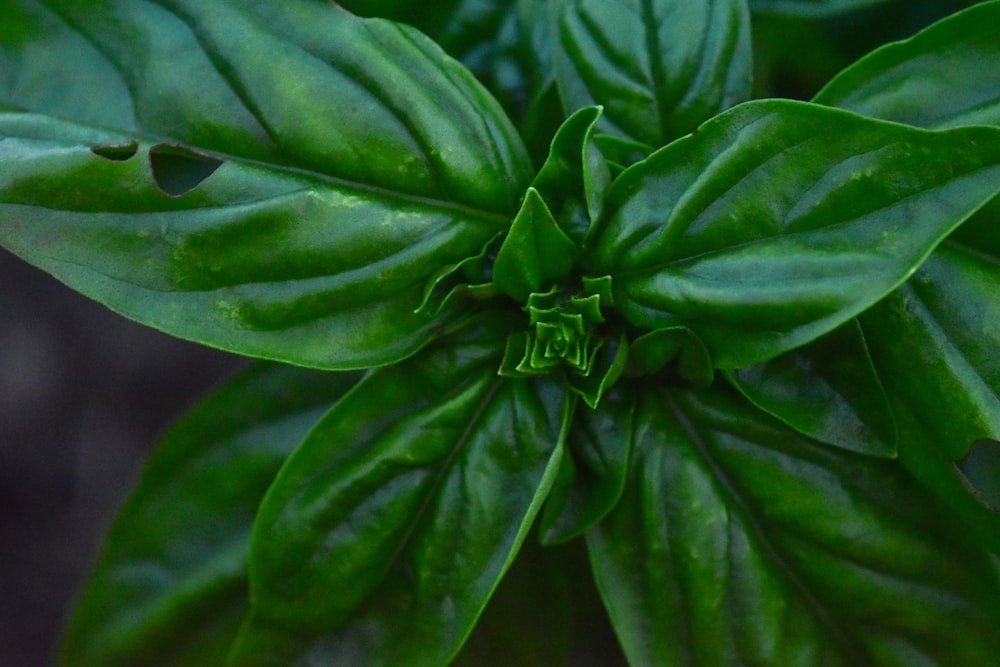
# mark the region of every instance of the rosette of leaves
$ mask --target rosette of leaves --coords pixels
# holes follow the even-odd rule
[[[539,125],[509,114],[467,69],[415,28],[307,0],[14,1],[5,4],[0,45],[0,244],[127,317],[182,337],[263,360],[193,410],[164,438],[116,523],[67,627],[60,654],[64,665],[441,665],[449,663],[569,664],[587,645],[600,599],[627,660],[633,665],[983,665],[1000,655],[1000,522],[978,498],[995,499],[1000,380],[1000,246],[994,198],[1000,190],[1000,2],[985,2],[857,62],[811,101],[750,100],[750,8],[744,0],[509,3],[476,2],[440,3],[432,32],[467,60],[493,20],[507,25],[489,53],[506,53],[532,76],[486,79],[500,96],[517,80],[531,109],[562,108],[563,123],[539,152]],[[837,4],[788,1],[758,4],[771,10]]]

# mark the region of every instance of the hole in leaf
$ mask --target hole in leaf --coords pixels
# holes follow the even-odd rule
[[[159,143],[150,150],[149,159],[152,176],[159,189],[169,196],[178,197],[191,191],[202,183],[222,165],[223,161],[198,153],[186,148]]]
[[[975,441],[964,459],[956,462],[955,466],[965,484],[980,501],[994,512],[1000,513],[1000,441],[989,439]]]
[[[118,162],[123,162],[129,160],[136,154],[138,147],[138,141],[133,141],[123,144],[100,144],[92,146],[91,150],[95,155],[108,160]]]

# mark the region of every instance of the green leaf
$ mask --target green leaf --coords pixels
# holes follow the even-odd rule
[[[548,490],[561,455],[562,423],[567,419],[562,392],[548,381],[497,378],[499,341],[470,334],[466,340],[444,342],[395,367],[374,371],[319,422],[282,470],[261,505],[253,535],[250,570],[252,614],[230,659],[233,665],[285,665],[300,662],[353,665],[445,664],[458,650],[519,547]]]
[[[590,409],[578,405],[567,440],[566,452],[560,465],[559,472],[541,518],[540,531],[543,543],[552,544],[568,541],[578,536],[606,515],[615,506],[624,489],[630,452],[635,434],[631,424],[635,401],[631,393],[615,388],[603,396],[598,409]]]
[[[948,461],[962,457],[974,440],[1000,437],[1000,360],[996,353],[1000,346],[1000,330],[995,324],[1000,321],[1000,255],[989,256],[948,239],[908,282],[861,317],[862,326],[882,378],[916,415],[929,420],[942,419],[945,436],[934,446]]]
[[[356,373],[333,374],[259,363],[205,399],[171,428],[154,451],[136,488],[113,525],[95,569],[78,602],[62,641],[60,664],[67,666],[128,666],[163,665],[215,667],[222,664],[244,614],[249,612],[247,568],[251,526],[258,504],[285,459],[324,411],[359,379]]]
[[[106,66],[116,71],[129,97],[104,102],[134,109],[134,118],[117,134],[28,114],[2,114],[0,127],[0,243],[122,314],[177,335],[236,352],[325,368],[362,367],[392,362],[413,352],[448,326],[455,313],[416,313],[427,280],[443,267],[476,254],[488,240],[507,227],[531,174],[525,150],[499,106],[466,71],[416,31],[383,21],[359,19],[331,5],[296,0],[283,3],[262,2],[78,4],[51,3],[80,37],[101,44]],[[107,157],[106,145],[138,145],[133,159]],[[26,76],[36,69],[8,42]]]
[[[875,370],[863,335],[856,321],[852,321],[804,346],[768,361],[731,372],[727,375],[739,391],[758,407],[780,419],[799,432],[822,442],[864,454],[891,458],[896,456],[898,435],[890,404],[878,375]]]
[[[77,30],[61,16],[47,7],[54,3],[42,3],[35,0],[3,3],[3,20],[0,24],[0,103],[2,111],[43,111],[48,114],[89,124],[132,131],[137,129],[134,109],[130,98],[129,85],[98,45],[109,39],[94,40]],[[71,62],[67,62],[67,54],[72,54]]]
[[[957,512],[972,517],[968,522],[1000,553],[1000,521],[972,504],[967,488],[957,481],[952,463],[956,459],[980,461],[968,451],[980,438],[1000,437],[1000,369],[994,357],[999,338],[992,323],[1000,314],[996,285],[1000,275],[995,268],[1000,258],[1000,200],[995,198],[950,235],[909,282],[862,317],[865,333],[872,342],[877,366],[885,379],[902,429],[900,460],[927,485],[933,487]],[[996,64],[1000,57],[992,26],[1000,17],[1000,2],[984,2],[934,24],[911,39],[883,47],[844,71],[816,96],[817,102],[842,106],[871,116],[931,128],[943,128],[976,123],[1000,125],[1000,96],[997,92]],[[970,467],[967,472],[978,479],[978,471]]]
[[[763,13],[812,18],[825,18],[864,9],[888,2],[890,0],[749,0],[750,9],[755,13]]]
[[[1000,515],[992,510],[986,500],[990,491],[988,487],[980,489],[962,474],[954,459],[966,457],[971,450],[962,434],[969,431],[970,422],[974,427],[979,415],[966,416],[960,413],[949,412],[950,403],[931,413],[919,411],[917,406],[911,405],[905,392],[899,390],[902,382],[894,382],[891,374],[891,365],[878,366],[883,377],[894,412],[900,438],[899,461],[921,484],[934,492],[956,525],[961,525],[968,538],[978,541],[992,552],[994,560],[1000,556]]]
[[[709,386],[714,378],[712,361],[702,341],[686,327],[675,326],[654,330],[641,335],[633,342],[629,352],[629,364],[634,374],[643,375],[655,373],[669,364],[675,363],[678,376],[701,386]]]
[[[971,539],[946,508],[894,461],[862,456],[807,440],[753,407],[722,384],[708,390],[688,391],[647,388],[636,411],[636,442],[629,482],[616,509],[587,534],[598,585],[631,664],[642,665],[959,665],[989,664],[1000,649],[1000,583],[989,553]]]
[[[861,312],[903,282],[941,240],[1000,189],[1000,132],[990,127],[931,132],[868,119],[849,113],[801,102],[774,100],[748,103],[718,117],[623,173],[609,191],[604,219],[595,232],[584,270],[589,275],[612,275],[616,308],[634,325],[647,329],[687,326],[704,342],[716,368],[737,368],[764,361],[812,340]]]
[[[710,0],[702,3],[679,0],[568,0],[560,17],[559,46],[555,53],[556,79],[567,111],[595,104],[604,106],[605,114],[597,125],[602,132],[657,148],[691,131],[710,117],[750,97],[751,85],[751,51],[749,14],[744,0]]]
[[[818,103],[848,109],[867,116],[934,129],[942,129],[964,125],[1000,125],[1000,42],[996,38],[996,27],[1000,22],[1000,2],[983,2],[938,22],[909,39],[884,46],[853,64],[828,83],[813,99]]]
[[[414,3],[407,0],[346,0],[338,4],[359,15],[386,18],[412,25],[429,36],[446,51],[465,65],[502,101],[515,118],[522,118],[538,82],[528,81],[538,75],[534,60],[530,55],[530,32],[539,28],[532,20],[532,13],[545,9],[549,3],[536,0],[438,0],[432,3]]]
[[[942,244],[911,280],[859,318],[875,364],[890,397],[900,429],[900,461],[925,484],[934,489],[970,525],[970,530],[989,542],[994,552],[1000,554],[1000,517],[976,502],[954,473],[953,462],[967,456],[970,446],[982,439],[1000,439],[1000,361],[996,356],[1000,335],[995,324],[1000,316],[1000,294],[995,287],[1000,283],[1000,249],[981,243],[975,250],[951,238]]]
[[[523,204],[498,252],[493,268],[493,281],[497,288],[522,304],[527,303],[530,293],[547,291],[558,284],[570,274],[580,253],[579,248],[562,230],[536,189],[529,187]]]
[[[456,58],[469,51],[473,50],[493,38],[498,24],[505,13],[507,3],[502,0],[438,0],[421,6],[405,0],[345,0],[337,4],[360,16],[385,18],[409,24],[421,30]]]
[[[626,369],[629,355],[629,348],[626,335],[622,334],[619,338],[605,337],[593,354],[586,374],[572,374],[568,376],[569,388],[580,396],[591,409],[597,409],[605,393],[615,385]],[[597,300],[597,295],[593,295],[591,299]]]
[[[509,10],[497,31],[494,46],[481,65],[473,67],[511,112],[514,118],[523,118],[527,124],[538,121],[532,115],[552,108],[550,104],[554,87],[554,52],[556,47],[558,15],[562,0],[516,0],[508,3]],[[555,120],[562,120],[561,113]]]
[[[609,167],[594,138],[594,131],[601,115],[601,109],[597,107],[585,107],[571,115],[560,127],[552,141],[547,159],[532,183],[555,214],[561,228],[578,243],[582,242],[591,224],[600,217],[607,189],[612,179]]]

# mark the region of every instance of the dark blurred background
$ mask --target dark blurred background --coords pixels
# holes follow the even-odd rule
[[[213,384],[237,371],[245,362],[238,357],[175,339],[120,317],[58,283],[49,276],[0,249],[0,667],[40,667],[51,664],[55,639],[68,607],[93,560],[104,531],[139,474],[143,460],[162,429]]]

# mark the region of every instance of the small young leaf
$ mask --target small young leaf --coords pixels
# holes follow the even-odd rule
[[[137,486],[113,525],[95,569],[79,599],[62,642],[60,664],[69,667],[143,667],[151,664],[181,667],[216,667],[223,663],[245,613],[249,612],[246,568],[252,523],[258,504],[285,459],[326,409],[359,380],[357,373],[334,374],[260,363],[219,389],[178,421],[162,439],[149,461]]]
[[[562,229],[578,243],[582,242],[591,224],[600,217],[611,175],[608,165],[594,139],[593,133],[602,111],[596,107],[585,107],[572,115],[563,123],[552,140],[548,157],[532,184],[555,213]]]
[[[942,129],[964,125],[1000,125],[1000,40],[996,39],[996,29],[1000,22],[1000,1],[980,3],[936,23],[909,39],[882,47],[848,67],[823,88],[814,99],[816,103],[843,108],[868,116],[933,129]]]
[[[749,14],[744,0],[709,0],[701,3],[682,0],[571,0],[564,3],[560,22],[559,47],[556,51],[556,77],[567,111],[591,105],[602,105],[606,112],[597,125],[602,132],[644,144],[648,150],[657,148],[690,131],[719,112],[749,98],[751,87],[751,54]]]
[[[607,208],[583,264],[588,275],[612,275],[616,308],[634,325],[647,329],[687,326],[704,342],[716,368],[737,368],[767,360],[818,337],[858,314],[903,282],[947,234],[1000,190],[1000,130],[982,127],[933,132],[886,123],[807,103],[773,100],[747,103],[706,123],[697,134],[677,141],[621,174],[609,192]]]
[[[545,380],[512,380],[495,376],[499,342],[470,333],[467,339],[429,348],[401,365],[374,371],[320,421],[282,470],[262,504],[254,529],[250,568],[252,614],[230,659],[232,664],[293,664],[298,662],[355,665],[445,664],[461,645],[528,530],[546,494],[561,454],[560,439],[566,417],[561,390]]]
[[[569,379],[569,388],[580,396],[589,408],[597,409],[604,394],[615,385],[626,369],[629,356],[629,348],[626,337],[622,335],[619,339],[606,338],[600,346],[596,348],[588,366],[586,374],[570,374]]]
[[[561,229],[536,189],[529,188],[521,209],[514,221],[497,255],[493,268],[493,281],[497,288],[522,304],[526,304],[531,293],[548,291],[570,274],[580,253],[579,248]]]
[[[856,321],[852,321],[802,347],[765,362],[730,372],[727,376],[740,392],[758,407],[783,421],[799,432],[822,442],[864,454],[891,458],[896,456],[898,435],[891,408],[880,380],[873,366],[864,337]]]
[[[648,388],[638,404],[634,429],[637,434],[627,489],[614,511],[587,533],[596,579],[631,665],[774,665],[812,667],[816,665],[973,665],[990,663],[1000,650],[1000,637],[993,631],[1000,621],[1000,589],[992,556],[933,494],[916,482],[896,461],[865,457],[810,441],[750,405],[721,382],[709,390],[685,391]]]
[[[633,373],[641,375],[654,373],[671,363],[676,362],[678,375],[683,378],[701,386],[706,386],[712,383],[714,376],[712,360],[704,344],[689,328],[679,326],[658,329],[642,334],[632,344],[629,357],[629,365]]]

